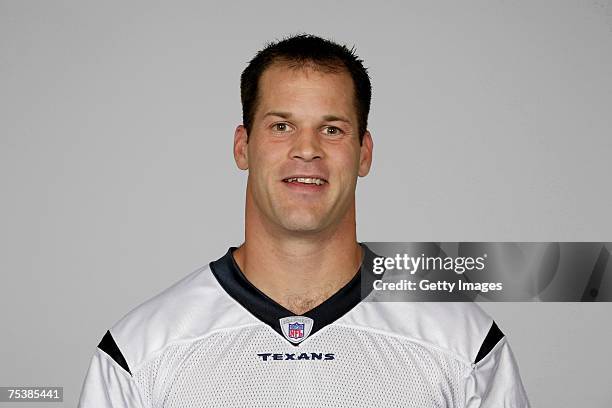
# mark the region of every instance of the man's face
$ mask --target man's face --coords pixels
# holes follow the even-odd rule
[[[236,131],[234,153],[238,166],[242,169],[249,169],[247,192],[247,204],[261,219],[287,230],[297,232],[320,232],[350,217],[354,218],[354,200],[357,177],[367,175],[371,162],[372,140],[368,131],[364,137],[363,144],[359,144],[358,123],[354,100],[354,88],[350,75],[343,70],[332,73],[316,70],[308,67],[295,69],[281,63],[275,63],[264,71],[259,81],[259,99],[248,141],[245,128],[240,125]]]

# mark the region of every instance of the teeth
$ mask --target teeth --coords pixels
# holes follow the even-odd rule
[[[296,181],[300,183],[321,185],[325,183],[325,181],[321,179],[315,178],[303,178],[299,177],[301,178],[289,178],[288,177],[287,182],[292,182]]]

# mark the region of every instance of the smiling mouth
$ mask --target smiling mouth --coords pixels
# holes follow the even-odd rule
[[[293,178],[287,178],[282,180],[285,182],[290,183],[294,183],[312,185],[317,185],[319,186],[327,183],[327,180],[321,178],[307,177],[291,177]]]

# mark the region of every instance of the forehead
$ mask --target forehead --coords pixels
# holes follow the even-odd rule
[[[354,102],[355,95],[354,86],[352,78],[346,69],[340,68],[332,71],[309,64],[297,67],[281,62],[275,62],[263,72],[259,82],[258,97],[258,111],[273,109],[289,109],[298,110],[302,109],[333,110],[351,117],[355,116]]]

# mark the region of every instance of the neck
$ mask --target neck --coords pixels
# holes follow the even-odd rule
[[[354,204],[339,224],[317,233],[296,233],[267,225],[259,214],[249,210],[247,205],[246,217],[245,242],[233,254],[238,265],[250,282],[274,301],[297,315],[301,315],[319,305],[339,290],[353,278],[361,263],[362,257],[362,249],[356,240]]]

